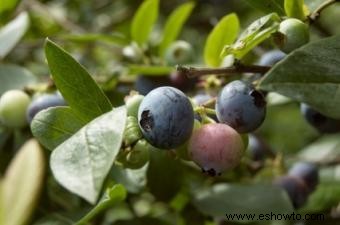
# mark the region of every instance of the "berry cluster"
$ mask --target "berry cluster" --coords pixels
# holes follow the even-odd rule
[[[44,94],[34,97],[32,101],[29,95],[24,92],[20,90],[9,90],[2,95],[0,101],[0,121],[7,127],[15,129],[24,127],[31,123],[36,114],[42,110],[46,109],[50,107],[61,106],[65,106],[66,103],[62,96],[58,93],[50,94]]]
[[[319,177],[317,167],[313,164],[304,162],[300,162],[295,164],[289,171],[288,175],[277,178],[273,183],[277,186],[284,189],[287,193],[295,208],[299,208],[308,201],[308,196],[315,190],[319,182]]]

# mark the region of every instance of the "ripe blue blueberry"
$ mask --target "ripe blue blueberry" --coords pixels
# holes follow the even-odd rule
[[[28,123],[32,123],[31,122],[36,114],[41,111],[50,107],[61,106],[65,106],[66,104],[65,100],[63,98],[60,94],[56,93],[52,94],[46,94],[39,96],[31,102],[31,103],[28,107],[26,113],[26,118]]]
[[[158,148],[165,149],[172,149],[178,147],[186,142],[190,138],[194,123],[194,114],[192,106],[189,100],[182,91],[168,86],[155,89],[145,96],[138,110],[138,117],[139,125],[146,140],[152,145]]]
[[[312,108],[306,104],[302,103],[300,107],[301,112],[304,117],[308,123],[321,133],[335,133],[340,131],[340,120],[333,119],[324,115],[317,111]]]
[[[225,123],[232,127],[240,133],[247,133],[253,131],[259,127],[264,120],[266,112],[266,102],[264,97],[261,92],[257,91],[249,84],[242,81],[233,81],[225,86],[222,90],[217,98],[217,101],[215,106],[217,117],[220,122]]]
[[[319,176],[317,167],[314,164],[306,162],[298,162],[300,163],[296,163],[289,171],[289,175],[300,178],[305,182],[307,187],[309,191],[310,192],[314,191],[319,182]]]
[[[259,65],[266,66],[272,66],[274,65],[283,59],[286,55],[286,54],[279,50],[274,50],[267,52],[261,56],[259,63]]]
[[[305,183],[304,182],[301,178],[299,178],[292,176],[283,176],[274,180],[273,184],[285,190],[287,193],[293,205],[296,209],[299,208],[304,205],[308,198],[308,190]]]

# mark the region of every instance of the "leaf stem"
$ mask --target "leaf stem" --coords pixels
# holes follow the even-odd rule
[[[184,74],[190,78],[195,77],[203,76],[212,74],[219,75],[223,75],[223,74],[227,75],[241,73],[259,73],[264,74],[269,71],[271,67],[256,65],[245,65],[238,63],[230,67],[216,68],[199,68],[183,66],[177,66],[177,71]]]
[[[311,23],[317,20],[319,17],[321,13],[321,12],[329,6],[337,2],[340,2],[340,0],[329,0],[327,1],[326,1],[319,5],[308,17],[308,18],[310,22]]]
[[[105,210],[112,205],[112,202],[109,200],[105,200],[101,202],[96,206],[88,213],[75,224],[76,225],[86,225],[99,214]]]

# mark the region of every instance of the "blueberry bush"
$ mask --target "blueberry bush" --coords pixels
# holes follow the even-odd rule
[[[293,225],[340,224],[340,34],[340,0],[198,0],[186,1],[138,0],[74,0],[1,0],[0,8],[0,225],[121,225],[125,224],[194,225],[225,225],[244,224]],[[308,220],[268,218],[260,221],[258,215],[322,215],[318,219]],[[234,215],[256,215],[255,219],[227,216]]]

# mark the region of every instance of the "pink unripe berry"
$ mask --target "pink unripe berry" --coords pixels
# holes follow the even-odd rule
[[[199,129],[194,132],[190,140],[188,148],[191,159],[198,165],[202,168],[202,170],[212,176],[219,175],[224,171],[229,170],[233,168],[239,164],[244,151],[244,144],[241,137],[234,129],[227,125],[223,124],[216,123],[214,124],[208,124],[203,126]]]

